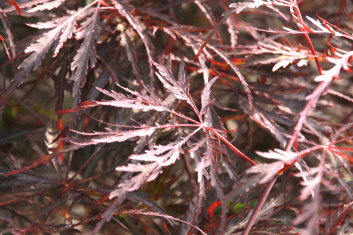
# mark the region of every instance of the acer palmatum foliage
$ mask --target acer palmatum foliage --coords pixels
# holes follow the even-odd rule
[[[117,233],[206,234],[352,234],[352,133],[353,127],[352,112],[352,4],[345,0],[324,0],[303,1],[291,0],[203,1],[75,0],[7,0],[0,3],[0,46],[1,79],[0,107],[2,111],[0,143],[2,157],[1,168],[1,233],[80,233],[84,234],[111,233],[111,227]]]

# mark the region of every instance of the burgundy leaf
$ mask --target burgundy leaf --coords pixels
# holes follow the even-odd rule
[[[77,145],[89,145],[103,143],[121,142],[132,139],[139,138],[143,136],[147,136],[154,132],[154,128],[150,127],[152,128],[141,129],[128,131],[121,131],[101,132],[97,132],[89,133],[74,131],[75,132],[81,135],[86,136],[93,136],[87,139],[76,138],[70,139],[70,142]]]
[[[75,102],[74,106],[76,106],[81,102],[80,97],[81,91],[80,93],[81,88],[85,85],[86,81],[86,76],[89,65],[89,63],[91,68],[95,67],[96,59],[95,42],[98,38],[99,34],[98,21],[97,11],[93,16],[87,19],[83,24],[80,29],[76,34],[76,39],[84,39],[84,40],[77,52],[71,65],[71,70],[75,72],[70,79],[74,82],[73,89],[73,95]]]
[[[202,106],[201,111],[200,110],[201,115],[205,114],[211,102],[210,100],[211,88],[213,84],[218,78],[219,77],[215,77],[212,79],[206,84],[202,92],[201,98],[201,102]]]
[[[54,1],[45,2],[34,7],[28,10],[27,12],[31,13],[39,11],[47,10],[51,10],[58,7],[66,1],[67,0],[52,0]]]

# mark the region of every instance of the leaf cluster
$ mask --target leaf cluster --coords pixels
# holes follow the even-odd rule
[[[352,152],[353,120],[352,60],[353,23],[351,2],[343,0],[248,0],[240,1],[182,0],[178,1],[102,0],[30,0],[22,1],[8,0],[0,4],[0,77],[0,157],[0,234],[99,234],[197,234],[348,234],[353,232]]]

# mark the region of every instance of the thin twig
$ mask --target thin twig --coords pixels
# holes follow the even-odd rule
[[[258,214],[260,213],[263,206],[272,188],[277,180],[279,176],[277,174],[271,181],[267,183],[265,190],[262,194],[260,199],[258,203],[254,209],[253,213],[248,222],[243,232],[242,231],[242,235],[248,235],[257,218]]]

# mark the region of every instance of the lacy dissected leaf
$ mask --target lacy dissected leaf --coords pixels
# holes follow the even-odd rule
[[[260,184],[264,184],[270,181],[273,177],[277,175],[280,170],[283,169],[284,165],[283,162],[279,161],[275,162],[266,164],[259,164],[255,166],[253,166],[247,170],[247,173],[254,173],[259,174],[261,175],[261,179],[259,182]]]
[[[133,40],[133,36],[131,35],[127,32],[122,32],[121,35],[121,47],[122,45],[125,49],[127,57],[132,67],[133,72],[137,79],[141,82],[143,81],[143,77],[139,67],[138,66],[138,62],[137,58],[136,49],[135,51],[132,44]]]
[[[262,183],[266,183],[270,180],[276,175],[277,175],[280,170],[286,165],[289,165],[293,163],[298,157],[298,153],[291,152],[287,152],[279,149],[275,149],[274,151],[264,152],[257,152],[257,154],[265,158],[274,159],[278,160],[274,162],[266,164],[259,164],[248,169],[246,173],[256,173],[262,175],[262,177],[259,183],[264,184]]]
[[[330,25],[326,20],[322,19],[320,20],[322,21],[316,20],[314,19],[309,16],[306,16],[306,17],[312,24],[316,26],[319,30],[315,30],[311,29],[311,30],[316,32],[317,33],[326,33],[331,34],[337,37],[347,37],[351,39],[351,35],[347,35],[343,33],[336,31],[333,26]]]
[[[75,27],[75,17],[70,17],[53,29],[46,33],[41,37],[33,44],[26,48],[25,53],[30,53],[32,54],[28,57],[20,64],[19,69],[31,71],[32,70],[36,70],[39,66],[42,60],[49,49],[53,46],[55,42],[59,41],[55,49],[56,55],[63,44],[68,38],[72,36],[74,25]]]
[[[353,56],[353,51],[350,51],[344,54],[339,54],[339,58],[330,58],[329,61],[335,65],[331,68],[331,69],[323,71],[323,74],[316,77],[314,81],[321,82],[329,82],[336,78],[339,78],[342,71],[343,70],[350,71],[350,68]],[[309,100],[311,96],[315,96],[316,94],[314,91],[312,94],[307,97]],[[321,90],[317,90],[317,94],[318,93],[324,92]]]
[[[73,17],[64,27],[61,35],[60,36],[59,40],[55,48],[53,56],[55,56],[54,57],[58,55],[59,51],[63,46],[66,41],[70,38],[71,38],[74,30],[75,29],[76,21]]]
[[[238,14],[244,10],[244,9],[249,8],[257,8],[263,5],[271,3],[270,1],[266,0],[265,1],[261,0],[253,0],[253,1],[238,3],[232,3],[228,6],[231,8],[233,8],[232,11]]]
[[[21,84],[25,78],[30,72],[36,70],[40,65],[42,60],[50,49],[50,48],[55,47],[54,56],[56,56],[59,51],[62,47],[65,42],[71,37],[75,26],[76,18],[74,14],[73,16],[64,18],[61,24],[58,24],[56,27],[45,33],[34,43],[25,49],[25,53],[31,53],[18,67],[19,71],[14,77],[10,85],[3,96],[0,102],[0,107],[2,107],[7,101],[9,97],[17,87],[17,86]]]
[[[278,62],[273,66],[272,71],[274,72],[280,69],[281,68],[285,68],[289,65],[293,63],[295,59],[285,59],[281,60]]]
[[[197,181],[199,184],[200,191],[199,194],[204,194],[205,188],[205,179],[209,179],[210,177],[207,169],[211,166],[212,162],[212,159],[210,155],[206,152],[201,158],[197,152],[193,152],[191,155],[195,162],[196,166],[194,170],[196,173],[197,171]],[[208,153],[210,153],[209,150]]]
[[[320,212],[322,212],[322,208],[321,201],[319,197],[315,197],[311,202],[305,205],[304,204],[303,212],[298,215],[293,222],[293,224],[297,224],[305,222],[307,222],[307,226],[301,234],[308,235],[317,233],[316,224],[319,222],[320,218]]]
[[[188,79],[186,79],[185,74],[185,63],[183,57],[182,59],[179,66],[178,77],[178,82],[180,86],[185,92],[187,94],[189,94],[189,90],[190,86]]]
[[[139,138],[143,136],[147,136],[153,133],[155,129],[156,128],[150,127],[148,128],[135,130],[125,131],[120,131],[98,132],[89,133],[85,132],[80,132],[72,130],[72,131],[77,133],[83,136],[88,136],[90,137],[85,139],[83,138],[74,138],[70,139],[70,142],[77,145],[89,145],[103,143],[122,142],[128,140]]]
[[[206,177],[205,178],[209,178],[208,171],[207,173],[207,169],[211,164],[211,158],[207,157],[204,153],[204,157],[200,157],[201,153],[202,155],[203,153],[199,151],[204,144],[207,143],[207,138],[201,138],[198,142],[194,143],[193,142],[191,148],[189,151],[190,156],[195,162],[196,166],[194,170],[197,174],[197,180],[200,184],[199,188],[200,192],[200,194],[204,194],[204,176]]]
[[[176,81],[171,71],[171,66],[169,62],[166,65],[155,63],[154,64],[157,69],[156,75],[166,89],[178,99],[183,100],[187,102],[193,107],[195,107],[194,103],[189,94],[188,95],[188,91],[189,89],[185,86],[189,85],[184,81],[183,80],[183,75],[179,74],[182,80],[178,82],[179,81]],[[179,73],[184,73],[180,71],[179,71]]]
[[[137,92],[130,91],[133,92],[131,93],[137,96],[136,98],[131,97],[114,91],[108,91],[100,88],[96,88],[100,91],[106,95],[112,98],[113,98],[113,100],[105,101],[96,101],[97,104],[103,105],[107,105],[117,107],[126,108],[137,109],[143,111],[153,111],[151,110],[160,111],[165,111],[168,109],[159,103],[161,103],[162,102],[152,97],[148,97],[145,95],[140,94]],[[129,91],[131,90],[127,89],[125,90]]]
[[[93,16],[87,19],[82,25],[79,30],[76,34],[76,39],[81,40],[79,39],[84,39],[74,58],[73,62],[71,64],[71,70],[75,72],[70,79],[74,82],[73,88],[74,106],[77,106],[80,102],[80,93],[81,95],[80,89],[85,85],[86,81],[86,76],[89,65],[92,69],[95,66],[96,60],[95,42],[98,38],[99,33],[98,22],[98,16],[96,12]]]
[[[210,100],[211,88],[213,84],[217,79],[219,77],[216,77],[210,80],[205,86],[202,92],[201,98],[201,102],[202,106],[201,111],[200,110],[201,115],[206,113],[206,111],[210,103]]]
[[[47,3],[48,2],[52,0],[33,0],[31,1],[20,1],[23,3],[15,3],[17,4],[19,8],[23,9],[24,8],[29,8],[39,4]],[[6,13],[8,13],[15,10],[18,11],[18,10],[15,6],[2,10]],[[11,0],[10,2],[9,0],[10,5],[14,5],[10,3],[12,2],[15,2],[15,0]]]
[[[63,23],[64,22],[68,19],[68,16],[62,16],[64,17],[55,18],[49,21],[33,23],[26,23],[26,25],[32,27],[32,28],[41,29],[52,29],[56,27],[60,27]],[[72,22],[75,24],[76,24],[76,22]]]
[[[163,145],[155,146],[154,150],[147,151],[143,154],[135,155],[130,156],[130,159],[138,161],[137,163],[131,163],[126,166],[117,167],[116,170],[120,171],[131,172],[140,172],[137,175],[119,184],[119,190],[130,191],[134,191],[140,188],[144,183],[149,182],[153,180],[161,173],[163,168],[172,164],[178,159],[181,151],[181,147],[184,142],[174,142],[165,146]],[[115,194],[114,190],[110,197]],[[145,164],[141,164],[140,162],[145,162]],[[152,162],[147,164],[146,162]]]
[[[147,54],[150,66],[152,72],[153,58],[153,52],[154,50],[153,45],[150,40],[148,36],[144,31],[145,27],[143,23],[131,14],[130,11],[134,9],[133,8],[129,3],[129,1],[125,0],[112,0],[112,2],[114,6],[119,12],[122,16],[126,18],[126,19],[129,23],[136,31],[140,37],[145,47]]]
[[[130,191],[134,191],[140,188],[144,183],[152,181],[161,173],[162,173],[162,169],[163,167],[156,162],[152,162],[154,163],[146,164],[142,165],[137,163],[136,164],[132,163],[122,167],[117,167],[116,170],[118,170],[128,172],[140,172],[137,175],[119,184],[119,190]],[[110,197],[116,193],[113,190]]]
[[[221,50],[211,45],[208,46],[223,59],[230,67],[237,76],[241,83],[247,95],[250,111],[253,111],[254,106],[253,99],[248,83],[243,75],[235,64],[236,63],[233,63],[227,54]]]
[[[240,103],[243,110],[247,112],[252,120],[257,123],[262,127],[264,128],[275,137],[277,141],[283,145],[285,144],[286,139],[284,135],[284,133],[286,133],[285,129],[284,129],[276,123],[270,120],[264,113],[260,112],[252,112],[242,103]]]
[[[292,161],[296,159],[300,156],[299,153],[293,152],[287,152],[280,149],[276,149],[266,152],[256,152],[258,155],[265,158],[279,160],[286,164],[290,164]]]
[[[126,166],[117,167],[116,170],[120,171],[131,172],[140,172],[140,173],[131,178],[124,181],[119,184],[119,188],[110,193],[110,198],[112,198],[121,195],[125,191],[134,191],[140,188],[144,183],[149,182],[153,180],[161,173],[163,168],[171,165],[175,163],[175,162],[183,152],[181,148],[194,134],[198,132],[202,128],[198,128],[180,141],[172,142],[167,145],[159,145],[155,146],[153,150],[148,150],[144,153],[140,154],[134,154],[130,156],[130,159],[135,161],[135,163],[131,163]],[[142,161],[145,164],[141,164]]]
[[[0,173],[2,233],[71,234],[75,233],[104,234],[113,226],[116,234],[130,233],[147,234],[156,231],[163,234],[198,234],[193,225],[203,227],[207,234],[317,234],[351,234],[350,215],[352,211],[351,163],[352,117],[351,113],[352,25],[352,9],[350,1],[250,0],[233,0],[228,11],[225,1],[199,0],[153,1],[133,0],[2,0],[0,4],[0,22],[5,30],[0,29],[5,48],[0,45],[1,76],[7,86],[0,88],[1,105],[29,73],[31,79],[20,88],[4,111],[0,146],[4,156]],[[162,221],[171,217],[164,214],[163,209],[188,222],[172,224]],[[18,126],[21,130],[25,125],[39,125],[35,130],[15,131]],[[34,43],[22,54],[23,45],[30,40]],[[75,213],[79,207],[96,213]],[[147,206],[160,213],[140,211]],[[56,113],[56,127],[50,127],[51,120]],[[216,16],[223,10],[227,10],[218,22]],[[7,87],[14,73],[18,72],[13,83]],[[256,166],[250,168],[239,156]],[[30,75],[43,62],[43,69]],[[13,66],[17,62],[22,63],[18,71]],[[21,30],[28,25],[36,30]],[[17,12],[23,11],[23,17],[18,17]],[[320,16],[333,20],[334,25]],[[10,52],[6,58],[6,45]],[[76,218],[71,223],[70,214]],[[240,204],[242,210],[234,210]]]
[[[67,0],[52,0],[54,1],[45,2],[36,6],[32,8],[27,11],[29,13],[31,13],[39,11],[47,10],[51,10],[58,7],[66,1]]]
[[[199,221],[197,220],[200,220],[200,215],[202,212],[202,211],[204,204],[205,198],[203,195],[203,193],[194,193],[194,194],[193,198],[189,201],[189,205],[185,218],[186,221],[191,224],[196,224],[196,226]],[[187,234],[191,227],[190,225],[186,225],[182,226],[181,234]]]
[[[131,154],[130,159],[134,160],[150,162],[156,162],[160,164],[162,167],[167,166],[173,164],[177,158],[178,158],[181,151],[179,142],[174,142],[167,145],[158,145],[154,147],[155,149],[144,152],[146,153],[136,155],[132,155]],[[122,170],[122,167],[118,169]]]
[[[214,26],[212,30],[202,44],[199,49],[197,54],[196,55],[197,59],[200,56],[203,50],[214,35],[224,22],[226,22],[230,16],[234,13],[235,13],[239,14],[242,11],[247,8],[257,8],[265,4],[265,2],[261,0],[253,0],[253,2],[233,3],[230,4],[229,7],[234,9],[232,9],[223,13],[223,17],[221,21],[219,21],[217,25]]]

